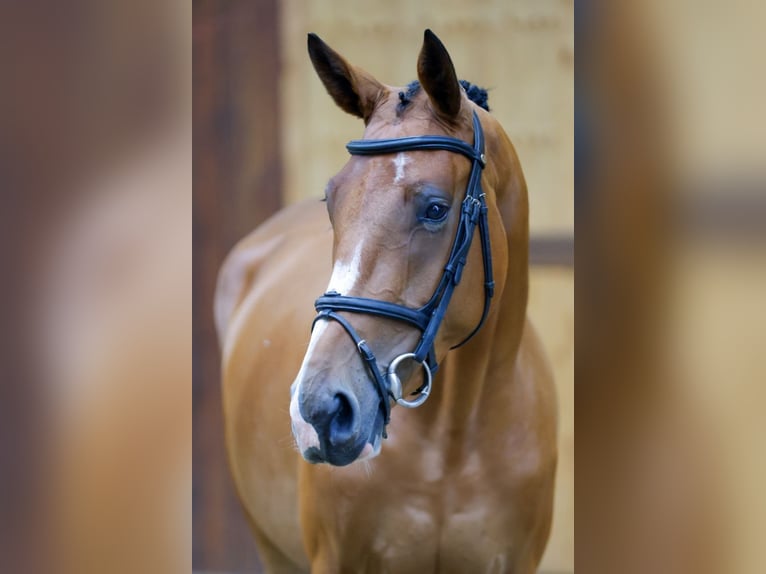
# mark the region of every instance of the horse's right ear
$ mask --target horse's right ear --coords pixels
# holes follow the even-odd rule
[[[349,113],[363,119],[366,124],[374,109],[376,104],[384,91],[384,86],[364,71],[351,65],[341,56],[320,39],[316,34],[310,33],[308,37],[308,51],[314,68],[329,94],[340,108]]]

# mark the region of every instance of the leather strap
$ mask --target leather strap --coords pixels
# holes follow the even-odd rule
[[[315,301],[315,308],[319,311],[327,309],[337,311],[345,311],[361,313],[368,313],[406,322],[422,331],[424,331],[430,319],[430,315],[422,309],[414,310],[397,304],[361,297],[343,296],[334,290],[326,293]]]
[[[352,140],[345,146],[350,154],[368,156],[402,152],[407,151],[429,151],[440,150],[449,151],[461,154],[472,160],[478,161],[484,166],[486,162],[482,152],[461,140],[444,136],[414,136],[394,139],[366,140]]]
[[[387,438],[386,427],[390,421],[390,403],[388,399],[388,389],[384,379],[378,368],[375,357],[365,340],[361,338],[353,327],[346,319],[330,310],[326,310],[320,312],[315,318],[312,323],[312,330],[317,321],[321,319],[331,319],[339,323],[346,331],[354,342],[371,378],[375,382],[381,401],[381,406],[384,415],[383,438]]]

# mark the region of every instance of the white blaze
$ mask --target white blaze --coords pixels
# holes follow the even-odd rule
[[[317,323],[313,330],[303,362],[296,379],[295,387],[290,404],[290,414],[296,440],[299,450],[303,452],[310,447],[319,447],[319,440],[316,429],[302,417],[299,407],[299,399],[306,369],[319,340],[329,324],[325,319]],[[359,279],[362,248],[362,243],[358,243],[349,262],[336,261],[328,286],[326,291],[336,291],[342,294],[347,294],[354,286]]]
[[[356,245],[356,247],[350,262],[336,261],[328,286],[327,291],[335,291],[345,296],[354,286],[359,278],[362,249],[362,244],[361,242]]]
[[[406,164],[410,162],[408,158],[403,152],[399,152],[396,156],[393,161],[396,169],[394,181],[394,184],[398,184],[401,183],[405,175],[404,171]]]

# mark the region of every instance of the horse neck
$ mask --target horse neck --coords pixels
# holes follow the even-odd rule
[[[450,352],[444,360],[434,384],[441,388],[431,399],[430,412],[423,422],[432,428],[442,430],[446,428],[453,433],[469,428],[480,412],[483,401],[492,400],[489,384],[496,372],[506,385],[515,365],[525,324],[528,292],[528,245],[529,241],[527,188],[515,150],[503,132],[495,139],[488,138],[488,152],[507,159],[490,170],[487,176],[496,191],[497,206],[504,229],[500,236],[504,237],[507,248],[507,260],[502,287],[492,304],[490,315],[480,332],[465,346]],[[499,278],[494,279],[499,286]]]

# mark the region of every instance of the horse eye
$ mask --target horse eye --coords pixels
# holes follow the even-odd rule
[[[426,209],[424,215],[424,219],[433,222],[440,222],[446,217],[449,207],[442,203],[431,203]]]

